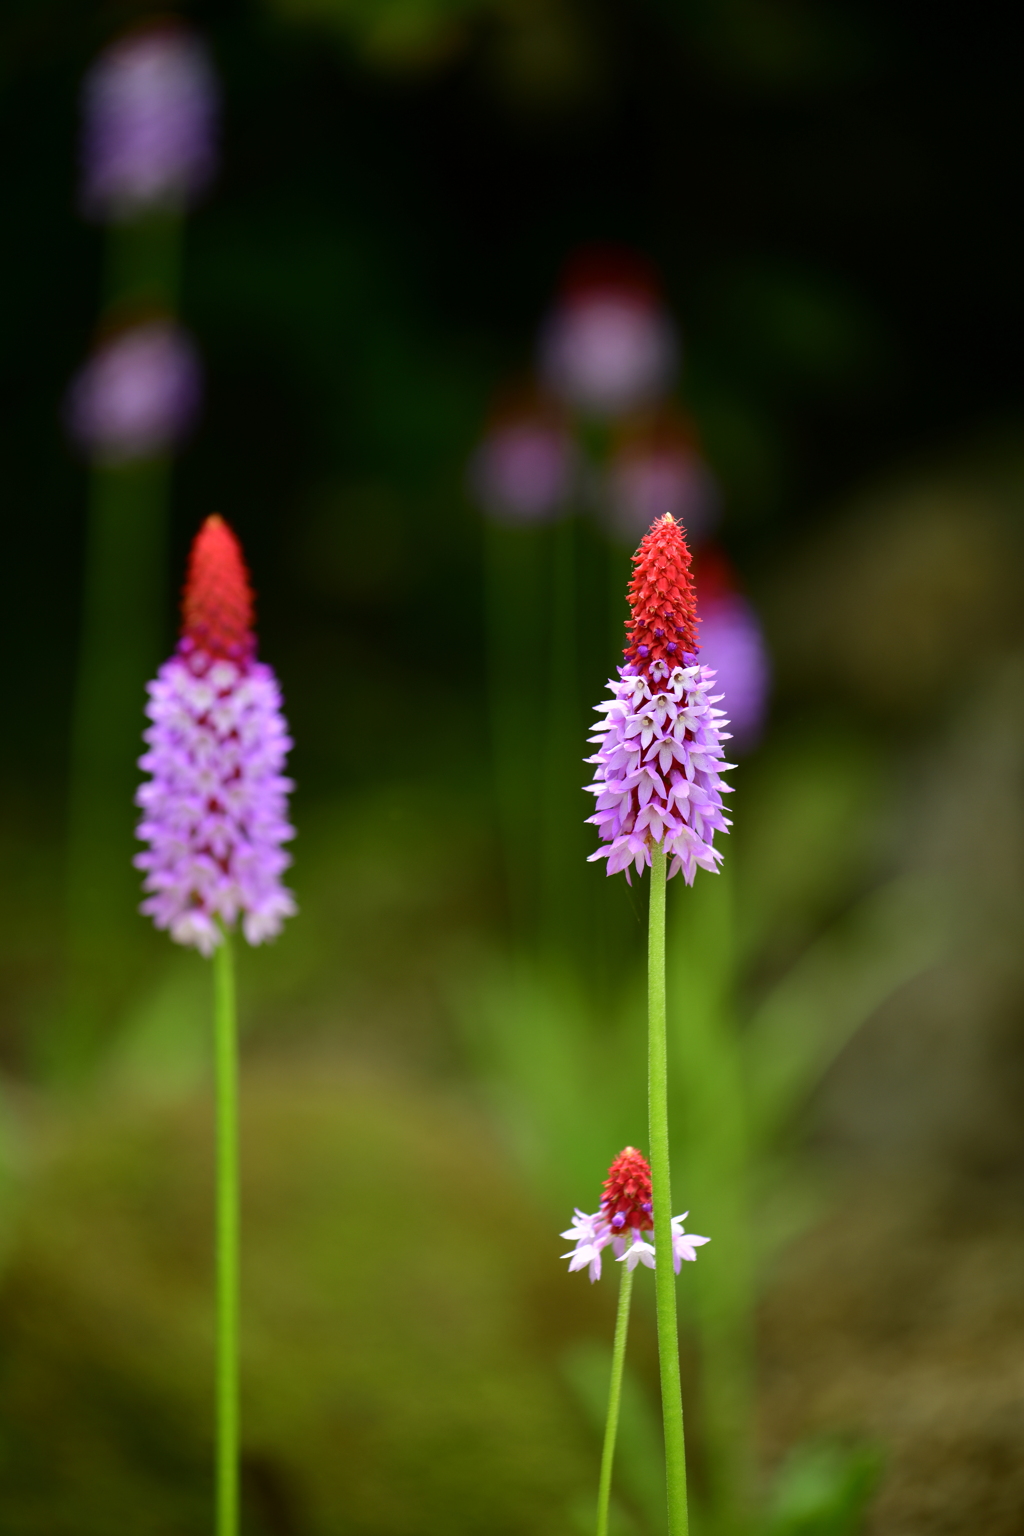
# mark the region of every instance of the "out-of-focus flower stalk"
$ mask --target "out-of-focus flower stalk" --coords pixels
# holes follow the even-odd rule
[[[290,783],[281,773],[289,743],[275,676],[256,656],[251,591],[239,544],[221,517],[208,517],[193,543],[183,601],[182,635],[175,652],[151,682],[146,751],[139,764],[150,776],[135,796],[142,813],[136,835],[149,846],[134,862],[146,872],[144,911],[176,941],[214,959],[214,1046],[216,1114],[216,1536],[238,1536],[238,1362],[239,1227],[237,1025],[231,931],[239,924],[250,945],[273,938],[296,906],[280,877],[289,860],[281,846],[293,835],[285,814]]]
[[[102,340],[69,391],[66,409],[69,429],[91,464],[80,645],[72,727],[68,867],[68,909],[71,1004],[61,1054],[86,1057],[104,1016],[131,984],[135,945],[122,915],[131,909],[125,855],[130,845],[130,775],[142,689],[162,650],[170,456],[197,412],[201,380],[196,352],[176,324],[184,214],[212,177],[216,159],[217,82],[203,43],[188,29],[170,20],[136,29],[109,45],[91,68],[82,90],[81,205],[84,215],[106,226]]]
[[[495,792],[513,928],[519,941],[548,948],[561,942],[579,904],[566,897],[577,867],[572,838],[571,802],[577,791],[568,766],[580,712],[576,607],[577,520],[570,514],[578,492],[579,458],[560,409],[529,394],[511,399],[496,413],[471,461],[467,478],[470,493],[485,515],[486,609],[489,650],[489,696]]]
[[[134,787],[138,716],[146,676],[154,669],[162,646],[161,577],[164,561],[167,466],[162,457],[95,471],[91,479],[78,671],[72,723],[68,864],[69,1006],[52,1065],[59,1074],[74,1074],[89,1063],[105,1006],[132,978],[131,915],[134,905],[129,858],[132,841],[131,801]]]
[[[563,956],[570,951],[579,907],[579,863],[576,842],[578,819],[570,814],[579,789],[570,767],[582,711],[579,690],[579,628],[578,555],[579,531],[576,519],[566,519],[554,529],[549,600],[550,635],[546,674],[539,856],[540,888],[539,919],[544,946],[555,955]]]

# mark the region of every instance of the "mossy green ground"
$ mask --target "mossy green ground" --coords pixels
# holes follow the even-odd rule
[[[461,1107],[325,1062],[260,1063],[243,1078],[243,1391],[246,1527],[270,1533],[539,1533],[565,1531],[569,1502],[590,1493],[592,1440],[560,1382],[545,1335],[559,1270],[549,1262],[556,1239],[522,1202],[481,1126]],[[208,1530],[210,1516],[212,1333],[211,1274],[212,1117],[208,1096],[201,1092],[164,1103],[101,1097],[54,1134],[31,1186],[0,1299],[0,1529],[51,1536],[103,1536],[115,1530],[158,1536]],[[584,1324],[596,1301],[585,1288],[574,1291]]]

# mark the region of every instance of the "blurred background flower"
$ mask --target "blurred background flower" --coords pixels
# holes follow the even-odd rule
[[[503,413],[489,427],[471,462],[468,476],[470,492],[489,515],[512,522],[526,523],[551,518],[565,509],[577,487],[579,472],[578,455],[572,436],[554,411],[537,408]]]
[[[725,556],[711,545],[702,550],[694,572],[699,594],[699,638],[701,663],[715,669],[718,689],[723,693],[732,739],[726,755],[750,751],[758,742],[764,728],[770,695],[771,665],[763,629],[756,612],[738,588]]]
[[[199,408],[202,383],[199,358],[187,334],[168,320],[153,320],[125,331],[103,342],[72,384],[67,400],[68,425],[75,438],[92,458],[113,464],[158,456],[174,448],[193,423]]]
[[[696,444],[694,432],[675,413],[663,409],[657,416],[637,423],[617,443],[608,465],[606,495],[609,521],[613,533],[624,543],[634,547],[653,522],[667,512],[684,525],[690,547],[697,548],[715,527],[720,509],[716,483]]]
[[[219,88],[203,43],[179,23],[163,22],[132,32],[111,44],[90,68],[83,85],[82,204],[86,212],[100,220],[125,220],[155,209],[178,209],[188,204],[209,184],[215,169]]]
[[[582,252],[568,267],[557,305],[545,324],[540,344],[541,375],[554,394],[585,414],[611,418],[638,408],[663,394],[672,381],[677,361],[678,343],[673,324],[662,306],[653,274],[631,252],[600,249]]]

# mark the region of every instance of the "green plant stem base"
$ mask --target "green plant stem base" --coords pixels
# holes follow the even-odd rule
[[[239,1218],[237,1025],[234,966],[231,935],[222,929],[222,942],[214,952],[216,1147],[216,1536],[236,1536],[238,1525],[238,1466],[239,1456],[238,1361]]]
[[[648,951],[649,1134],[656,1258],[655,1277],[658,1343],[665,1449],[667,1507],[669,1536],[687,1536],[688,1522],[685,1453],[671,1226],[671,1186],[668,1117],[665,941],[666,879],[666,857],[663,845],[652,846]]]
[[[596,1536],[607,1536],[612,1473],[619,1418],[622,1385],[628,1332],[633,1273],[623,1262],[621,1269],[620,1286],[614,1340],[607,1417],[600,1473],[596,1529]]]

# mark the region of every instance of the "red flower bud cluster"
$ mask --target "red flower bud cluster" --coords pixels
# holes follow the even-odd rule
[[[205,521],[192,545],[182,603],[182,633],[187,651],[204,653],[207,657],[243,662],[251,658],[255,650],[253,596],[239,541],[220,515],[211,515]]]
[[[648,1161],[638,1149],[628,1146],[613,1161],[603,1187],[601,1206],[602,1212],[614,1231],[621,1231],[626,1227],[633,1227],[638,1231],[653,1230],[651,1170]]]
[[[656,679],[668,676],[676,667],[688,665],[684,657],[693,658],[697,651],[696,593],[690,576],[691,557],[681,525],[669,513],[652,524],[633,558],[634,570],[628,593],[632,616],[626,623],[628,642],[623,655],[637,673],[650,677],[652,664],[661,661],[665,670],[659,667],[654,675]]]

